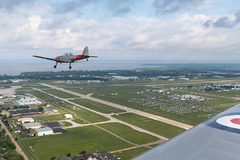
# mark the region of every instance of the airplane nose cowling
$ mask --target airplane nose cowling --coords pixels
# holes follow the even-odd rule
[[[57,60],[59,60],[59,57],[54,58]]]
[[[83,55],[78,55],[77,58],[77,60],[83,59]]]

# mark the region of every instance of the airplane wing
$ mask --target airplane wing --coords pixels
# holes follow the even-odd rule
[[[231,108],[190,129],[191,130],[186,131],[164,143],[142,154],[137,157],[133,158],[133,160],[186,160],[216,160],[214,159],[223,160],[229,159],[234,160],[240,160],[240,103]]]
[[[45,59],[54,61],[62,63],[60,62],[67,62],[65,61],[52,58],[45,57],[34,55],[33,56],[33,57]]]

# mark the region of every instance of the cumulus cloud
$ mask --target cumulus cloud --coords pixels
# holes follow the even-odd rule
[[[128,1],[130,0],[109,0],[106,6],[106,9],[110,11],[111,12],[113,16],[119,16],[124,15],[130,12],[131,12],[131,10],[129,6],[128,6],[130,2]]]
[[[64,3],[60,3],[55,9],[54,13],[59,14],[64,14],[72,12],[77,12],[81,13],[81,10],[89,4],[92,4],[90,3],[97,1],[95,0],[70,0],[72,1],[67,1]]]
[[[213,20],[207,20],[207,21],[203,23],[203,26],[207,28],[211,27],[211,26],[215,28],[232,28],[238,24],[239,22],[240,24],[240,10],[235,13],[233,18],[226,17],[226,16],[218,18],[219,19]]]
[[[29,0],[0,0],[0,8],[8,11],[12,11],[16,6],[24,5],[33,3],[33,1]]]
[[[156,0],[153,2],[153,6],[156,14],[163,14],[172,13],[178,11],[182,9],[190,8],[194,8],[198,6],[204,2],[204,0]]]

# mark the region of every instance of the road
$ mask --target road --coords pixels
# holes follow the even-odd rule
[[[100,103],[117,108],[124,110],[128,111],[127,112],[136,114],[149,118],[162,122],[172,125],[177,127],[182,128],[187,130],[193,127],[193,126],[179,122],[166,118],[152,114],[138,110],[134,109],[124,106],[110,102],[103,100],[98,99],[93,97],[91,97],[75,92],[54,86],[43,83],[40,83],[41,85],[49,87],[53,89],[59,90],[64,92],[78,96],[82,98],[88,98],[90,100]]]
[[[1,129],[5,128],[4,129],[6,130],[6,134],[10,136],[8,137],[10,137],[12,142],[14,143],[16,147],[16,151],[23,156],[25,160],[30,160],[28,158],[22,150],[21,148],[12,136],[11,134],[3,123],[4,122],[0,121],[1,127],[2,125]]]

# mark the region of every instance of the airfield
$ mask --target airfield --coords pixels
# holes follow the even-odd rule
[[[130,159],[152,148],[183,132],[228,108],[240,102],[240,91],[236,90],[232,90],[228,92],[203,92],[200,87],[209,84],[238,84],[238,79],[209,79],[207,80],[177,80],[172,82],[163,80],[159,81],[115,81],[106,87],[101,87],[110,82],[92,83],[70,83],[54,81],[39,81],[22,83],[20,87],[17,83],[16,85],[15,92],[20,93],[24,93],[30,96],[52,105],[51,107],[42,106],[45,110],[54,109],[58,110],[59,114],[43,114],[40,116],[33,117],[36,122],[54,122],[58,121],[64,123],[63,129],[68,133],[38,137],[19,138],[17,142],[29,159],[49,159],[53,157],[59,158],[69,153],[73,155],[78,155],[82,150],[91,153],[98,151],[107,151],[114,154],[123,159]],[[73,115],[73,119],[65,119],[63,115],[68,113]],[[183,97],[183,95],[191,95],[190,98]],[[19,134],[13,134],[14,137],[19,137]],[[31,145],[33,150],[29,149]]]

